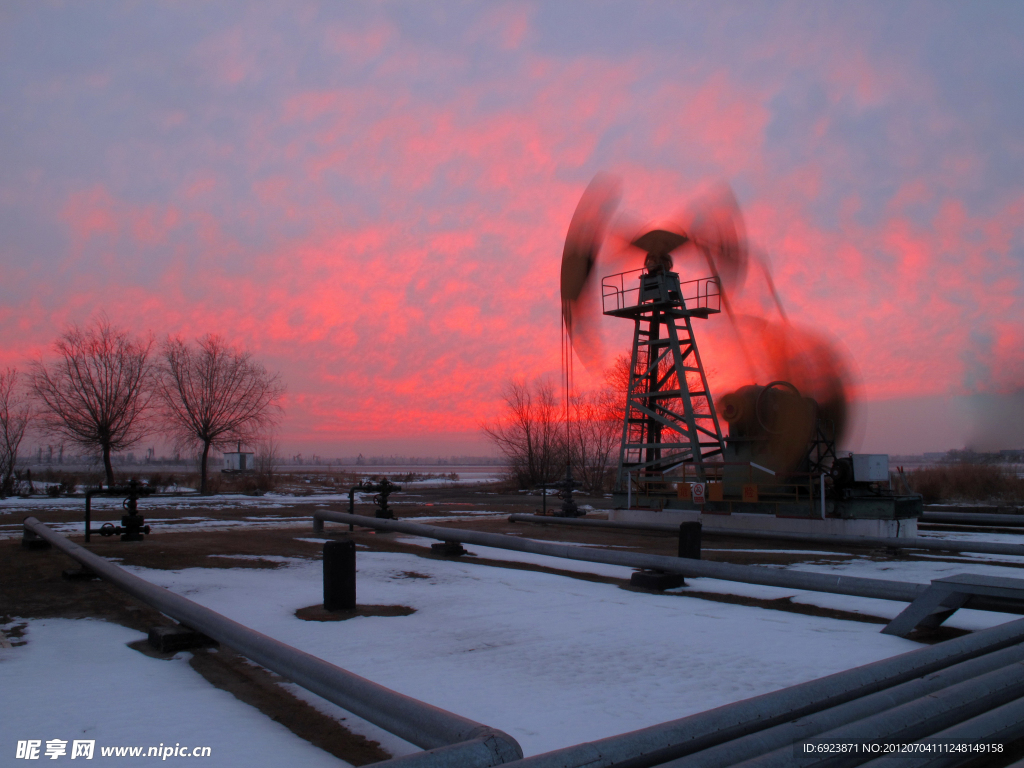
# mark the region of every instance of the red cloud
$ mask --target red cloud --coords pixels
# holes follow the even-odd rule
[[[974,381],[996,389],[1015,386],[1024,367],[1021,343],[1019,255],[1024,195],[981,211],[960,184],[980,174],[979,153],[969,148],[942,153],[942,163],[928,162],[932,145],[942,148],[947,117],[921,82],[889,57],[875,58],[843,35],[804,35],[794,43],[771,33],[728,49],[735,58],[675,59],[640,45],[630,54],[537,52],[529,8],[487,8],[448,46],[417,41],[383,13],[364,23],[323,23],[296,12],[298,26],[324,58],[311,76],[277,22],[252,15],[202,41],[186,58],[213,73],[212,96],[154,122],[161,134],[116,149],[152,162],[139,194],[112,175],[68,183],[54,225],[61,233],[56,269],[26,265],[8,276],[25,289],[0,312],[0,326],[17,339],[5,352],[11,362],[45,348],[62,327],[102,311],[133,330],[194,336],[214,331],[255,351],[290,384],[286,433],[295,441],[471,432],[496,409],[502,384],[513,376],[556,376],[559,366],[558,261],[567,224],[584,185],[599,167],[621,171],[626,181],[625,205],[640,219],[671,215],[720,177],[735,180],[752,241],[767,250],[785,307],[794,322],[824,330],[848,349],[866,398],[962,392]],[[842,132],[911,97],[915,108],[884,117],[870,137],[898,170],[884,195],[863,167],[868,149]],[[716,387],[737,379],[734,343],[712,318],[697,329]],[[803,105],[789,90],[807,78],[822,86],[822,104]],[[507,58],[499,72],[477,72],[480,50]],[[609,322],[611,346],[625,349],[629,324]],[[231,98],[261,84],[260,99]]]

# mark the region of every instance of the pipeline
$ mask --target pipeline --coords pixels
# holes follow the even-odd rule
[[[980,745],[1011,742],[1024,738],[1024,699],[1017,699],[920,740],[921,744],[976,744]],[[963,764],[970,761],[976,761],[976,756],[971,754],[941,753],[914,758],[901,755],[880,758],[864,764],[873,768],[944,768]],[[998,760],[999,754],[992,752],[988,753]]]
[[[1024,515],[1016,514],[958,513],[944,512],[933,512],[925,511],[918,517],[920,523],[937,523],[953,525],[972,525],[1006,527],[1024,527]]]
[[[1018,699],[1024,692],[1024,663],[1019,662],[969,680],[965,681],[864,719],[818,735],[810,742],[853,743],[858,744],[881,741],[888,743],[911,743]],[[793,764],[793,748],[784,748],[745,763],[750,768],[784,768]],[[835,765],[835,755],[822,754],[800,760],[800,765]],[[841,762],[845,765],[856,765],[870,760],[872,755],[858,755]],[[666,768],[682,768],[684,761],[674,761],[666,764]]]
[[[884,710],[906,707],[900,728],[890,727],[890,731],[912,740],[911,734],[949,726],[958,712],[973,716],[1024,693],[1024,618],[993,628],[792,687],[663,724],[522,759],[508,768],[652,768],[691,755],[702,759],[704,751],[750,735],[755,740],[766,730],[828,710],[808,735],[862,721]],[[909,601],[924,586],[870,579],[846,580],[841,584],[822,574],[788,574],[771,569],[574,547],[497,534],[385,520],[320,510],[314,512],[314,530],[322,531],[325,520],[381,530],[393,530],[433,539],[488,546],[579,560],[647,568],[779,586],[774,577],[809,576],[799,588],[878,597],[880,593],[902,592]],[[792,731],[780,731],[791,742],[779,751],[784,766],[793,764]],[[779,746],[778,733],[763,744],[769,751]],[[968,710],[955,708],[956,701],[967,701]],[[765,753],[759,746],[752,755]],[[704,766],[704,760],[696,759],[694,764]],[[708,765],[735,764],[727,761]]]
[[[662,768],[719,768],[735,765],[747,758],[743,764],[752,768],[786,768],[794,763],[793,742],[859,744],[883,741],[889,743],[910,743],[1019,698],[1024,691],[1024,659],[1020,659],[1021,649],[1019,645],[995,654],[1003,660],[1013,656],[1019,657],[1005,666],[993,668],[980,674],[936,685],[932,675],[900,686],[920,695],[902,698],[896,690],[896,701],[887,702],[889,690],[851,703],[857,716],[828,729],[811,728],[801,735],[803,721],[757,733],[741,741],[747,741],[742,750],[730,749],[736,742],[665,763]],[[833,764],[835,754],[802,755],[799,765]],[[784,730],[791,738],[783,743],[774,731]],[[872,759],[873,755],[864,753],[854,764]],[[759,752],[752,750],[759,743],[766,747]],[[873,711],[864,706],[871,703],[877,705]]]
[[[397,531],[432,539],[465,543],[569,559],[680,574],[691,577],[701,577],[792,589],[840,594],[905,602],[911,602],[926,589],[927,585],[896,581],[818,573],[787,571],[757,566],[748,566],[664,556],[622,552],[526,539],[512,536],[375,518],[317,509],[313,514],[315,531],[322,531],[325,520],[383,530]]]
[[[240,624],[168,590],[150,583],[73,543],[33,517],[24,520],[25,529],[44,539],[94,573],[138,599],[181,623],[201,632],[325,699],[428,751],[396,759],[404,766],[488,766],[522,757],[522,750],[513,738],[498,730],[391,690]],[[453,752],[461,757],[453,760]]]
[[[1024,641],[1024,618],[1012,622],[797,685],[654,726],[525,758],[510,764],[510,768],[649,768],[852,701],[934,673],[956,664],[1020,644]],[[794,754],[790,746],[786,751],[792,766]]]
[[[330,701],[428,750],[376,764],[390,768],[480,768],[501,763],[520,768],[650,768],[809,716],[816,722],[813,735],[820,739],[853,724],[860,739],[875,733],[863,724],[876,720],[881,733],[907,741],[925,735],[929,740],[950,734],[967,741],[974,732],[1000,738],[1016,737],[1024,728],[1024,710],[1018,697],[1024,692],[1024,619],[1016,621],[677,720],[527,758],[509,735],[392,691],[243,626],[178,595],[143,580],[76,545],[32,517],[25,520],[25,528],[107,580],[173,618],[203,632]],[[384,530],[398,530],[444,540],[495,546],[495,537],[527,545],[531,540],[318,511],[314,523],[321,531],[324,519]],[[792,746],[784,754],[791,765]],[[928,737],[937,728],[947,729]]]
[[[985,553],[990,554],[1024,556],[1024,545],[989,542],[979,542],[929,539],[920,537],[865,537],[807,533],[795,533],[754,530],[743,530],[703,527],[702,532],[706,534],[763,540],[793,541],[863,547]],[[658,532],[678,534],[680,526],[664,523],[636,523],[578,518],[565,518],[515,513],[508,518],[510,523],[522,522],[549,525],[558,525]]]

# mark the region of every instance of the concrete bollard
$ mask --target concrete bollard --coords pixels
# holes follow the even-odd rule
[[[330,611],[352,610],[356,608],[356,544],[351,541],[332,541],[324,543],[323,556],[324,609]]]
[[[678,557],[699,560],[701,559],[701,536],[702,524],[699,522],[682,522],[679,528],[678,553]]]

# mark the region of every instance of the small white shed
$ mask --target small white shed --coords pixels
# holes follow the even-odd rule
[[[250,472],[255,470],[255,453],[242,451],[240,449],[234,452],[226,452],[223,454],[224,462],[224,472]]]

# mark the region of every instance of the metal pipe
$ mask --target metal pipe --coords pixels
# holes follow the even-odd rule
[[[487,768],[501,764],[516,761],[523,755],[515,741],[508,742],[511,738],[499,731],[489,729],[482,735],[471,740],[391,759],[373,764],[374,768]],[[512,745],[516,747],[513,752]]]
[[[513,764],[518,768],[647,768],[786,721],[822,710],[936,671],[950,665],[1024,641],[1024,620],[1019,620],[950,641],[706,712],[633,732],[520,760]],[[692,575],[711,575],[698,567],[726,565],[656,556],[640,556],[579,547],[570,547],[495,534],[385,520],[320,510],[313,517],[382,530],[394,530],[424,537],[510,549],[572,559],[655,568]],[[924,586],[868,579],[875,597],[880,585],[900,587],[909,601],[911,589],[915,595]],[[746,566],[732,566],[727,569],[733,576],[742,574],[744,582],[750,579],[746,571],[762,572],[769,569]],[[722,578],[726,575],[718,568],[712,578]],[[847,581],[840,589],[860,586]],[[834,583],[816,586],[837,587]]]
[[[972,525],[985,525],[1005,527],[1024,527],[1024,515],[1013,514],[958,513],[925,511],[918,518],[920,522],[929,523],[959,524]]]
[[[33,517],[28,519],[25,526],[93,571],[173,617],[245,653],[249,657],[343,707],[419,745],[441,741],[437,732],[446,731],[449,740],[478,754],[481,743],[495,763],[522,753],[510,737],[461,717],[398,694],[231,621],[188,600],[142,580],[56,534]],[[773,720],[777,722],[861,696],[963,660],[1024,640],[1024,619],[791,688],[634,733],[518,761],[564,766],[607,766],[624,760],[609,760],[617,754],[637,765],[652,765],[678,755],[680,745],[669,743],[666,748],[622,753],[623,742],[651,741],[664,743],[666,735],[685,723],[691,727],[700,721],[719,724],[712,741],[719,742],[723,731],[736,731],[737,715],[754,715],[745,724],[750,728],[763,728]],[[353,516],[360,519],[340,521],[380,529],[429,528],[440,533],[441,540],[453,540],[453,534],[475,533]],[[438,749],[434,752],[395,760],[406,766],[439,758],[442,765],[465,764],[460,760],[453,763],[454,750]],[[566,762],[564,752],[587,753],[585,761]],[[411,711],[414,723],[395,726],[396,717]],[[677,735],[689,736],[686,753],[696,745],[692,727]],[[353,701],[359,688],[375,702]],[[763,710],[766,705],[775,705],[776,717]],[[277,650],[296,657],[284,662]],[[469,541],[488,546],[495,542]],[[423,535],[423,530],[408,531]],[[328,512],[323,519],[335,517]]]
[[[1014,663],[1024,661],[1024,645],[1015,645],[1010,647],[953,665],[934,673],[894,686],[840,705],[745,736],[668,763],[673,768],[723,768],[779,750],[777,754],[784,764],[792,758],[792,745],[849,724],[892,709],[958,683],[972,679]]]
[[[523,513],[515,513],[509,516],[508,521],[513,523],[520,522],[543,524],[564,524],[572,526],[633,530],[642,530],[655,532],[678,533],[678,526],[666,523],[639,523],[581,518],[556,518],[552,516],[547,517]],[[713,529],[702,528],[702,530],[709,531]]]
[[[1002,543],[928,539],[920,537],[890,537],[880,538],[808,533],[795,533],[753,530],[736,530],[724,528],[711,528],[706,526],[701,529],[706,534],[765,540],[798,541],[833,545],[963,552],[1024,556],[1024,545]],[[509,522],[521,522],[630,530],[677,533],[678,525],[663,523],[633,523],[618,521],[542,517],[535,515],[516,513],[509,516]]]
[[[820,496],[821,512],[820,519],[824,520],[826,515],[826,506],[825,483],[825,475],[823,472],[820,476]]]
[[[649,768],[785,722],[806,716],[936,672],[949,666],[1024,642],[1024,618],[1001,625],[783,689],[654,726],[526,758],[511,764],[512,768]]]
[[[1024,699],[1018,699],[964,721],[919,741],[918,743],[987,744],[1001,743],[1006,744],[1024,737]],[[900,755],[876,759],[864,764],[872,768],[942,768],[964,764],[977,760],[982,753],[962,752],[922,756],[917,758]],[[1004,755],[993,752],[987,754],[996,759]]]
[[[313,514],[314,519],[328,520],[382,530],[393,530],[442,541],[454,541],[568,559],[601,563],[680,574],[692,577],[702,577],[785,588],[911,602],[928,587],[922,584],[819,573],[787,571],[758,566],[750,566],[575,546],[461,529],[424,525],[402,521],[386,520],[325,510],[316,510]]]
[[[497,752],[506,755],[506,760],[522,756],[522,750],[512,737],[497,730],[389,689],[242,625],[170,591],[150,583],[71,542],[33,517],[24,520],[24,526],[101,577],[168,616],[234,649],[243,655],[339,706],[424,749],[443,747],[492,736],[505,743]]]
[[[1007,666],[929,694],[891,709],[820,734],[807,741],[811,743],[867,743],[880,741],[907,743],[914,742],[1017,699],[1024,693],[1024,662],[1017,662]],[[743,763],[746,768],[784,768],[793,765],[795,755],[793,745],[787,746]],[[799,761],[800,766],[836,765],[836,756],[832,754],[803,755]],[[838,762],[842,765],[859,765],[873,759],[871,754],[846,755]],[[683,761],[673,761],[665,764],[664,768],[679,768]]]

